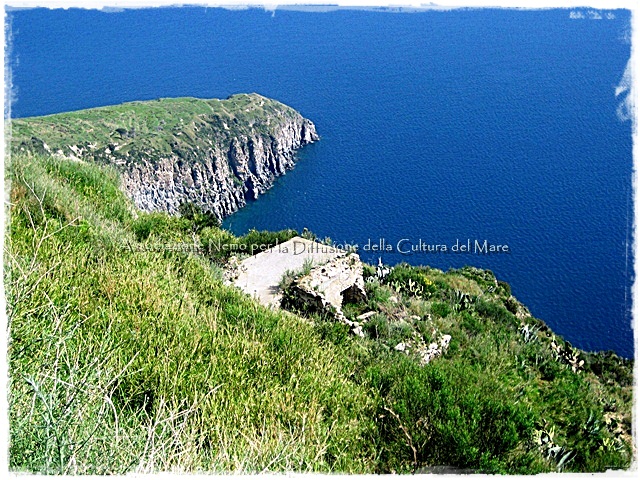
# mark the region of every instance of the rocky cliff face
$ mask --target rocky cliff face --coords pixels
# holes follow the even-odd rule
[[[142,211],[156,211],[161,210],[176,213],[179,206],[183,201],[190,201],[221,218],[229,215],[245,205],[247,200],[256,199],[273,185],[274,179],[294,167],[296,150],[319,139],[313,123],[299,115],[297,117],[278,124],[268,134],[257,131],[231,138],[226,142],[220,143],[212,141],[209,148],[200,151],[194,161],[186,161],[179,155],[174,153],[155,159],[146,159],[141,162],[127,162],[122,169],[122,188]]]
[[[40,150],[55,155],[82,160],[90,160],[114,165],[121,173],[121,187],[142,211],[165,211],[176,214],[181,203],[189,201],[223,219],[269,189],[276,178],[294,166],[296,149],[319,139],[314,124],[286,105],[256,94],[231,96],[226,100],[170,99],[148,102],[138,102],[117,106],[13,121],[13,148]],[[69,123],[82,123],[84,137],[75,137],[70,133]]]

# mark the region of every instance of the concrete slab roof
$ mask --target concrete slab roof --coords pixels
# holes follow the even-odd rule
[[[283,276],[287,271],[298,272],[302,270],[307,260],[311,260],[314,266],[322,265],[336,258],[346,255],[350,252],[300,237],[295,237],[290,240],[246,259],[241,262],[238,269],[238,275],[234,282],[236,286],[255,298],[262,304],[268,306],[279,306],[280,298],[279,284]]]

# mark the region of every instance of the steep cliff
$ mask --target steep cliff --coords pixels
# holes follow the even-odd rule
[[[176,213],[181,202],[190,201],[221,218],[230,214],[245,205],[247,200],[254,199],[271,187],[275,178],[294,166],[296,149],[319,139],[314,124],[291,108],[279,102],[254,94],[239,94],[224,100],[204,100],[192,98],[165,99],[132,103],[40,117],[21,119],[12,121],[12,147],[14,151],[27,151],[115,165],[121,174],[121,187],[140,210]]]

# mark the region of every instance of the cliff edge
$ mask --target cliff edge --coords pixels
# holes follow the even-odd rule
[[[314,124],[292,108],[257,94],[238,94],[224,100],[187,98],[163,99],[109,106],[46,116],[12,120],[11,144],[14,152],[28,151],[83,161],[112,164],[120,171],[121,187],[140,210],[147,211],[164,211],[175,214],[182,202],[189,201],[214,214],[220,219],[234,212],[269,189],[276,178],[294,166],[296,149],[319,139]]]

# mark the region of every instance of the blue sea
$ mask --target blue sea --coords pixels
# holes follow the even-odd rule
[[[615,96],[630,57],[630,12],[622,10],[598,12],[559,9],[534,11],[495,9],[397,13],[367,10],[301,11],[231,10],[188,7],[110,12],[82,10],[9,10],[11,38],[10,62],[15,100],[11,112],[14,117],[34,116],[136,100],[183,96],[223,98],[238,92],[257,92],[290,105],[315,122],[322,141],[301,150],[299,164],[263,196],[224,221],[236,234],[252,229],[306,228],[339,244],[357,244],[362,257],[372,262],[424,264],[444,269],[469,265],[491,269],[532,312],[575,345],[588,350],[612,350],[627,357],[634,356],[630,290],[633,278],[632,235],[633,215],[631,122],[621,113],[622,96]],[[507,245],[509,250],[486,254],[475,249],[487,245]],[[471,243],[471,252],[452,251],[452,246]]]

